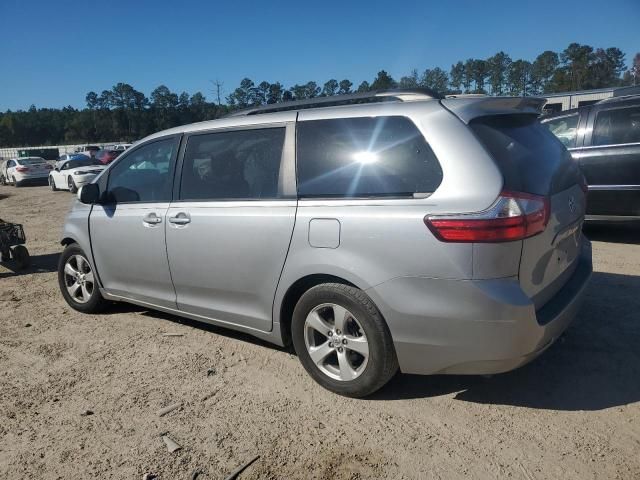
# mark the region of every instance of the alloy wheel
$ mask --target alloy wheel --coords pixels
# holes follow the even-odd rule
[[[76,302],[81,303],[85,303],[89,301],[93,293],[95,286],[94,275],[88,261],[81,255],[72,255],[67,260],[64,267],[64,284],[71,298]]]
[[[314,363],[321,372],[333,379],[343,381],[350,381],[355,379],[363,373],[367,365],[369,357],[369,347],[364,330],[359,322],[352,313],[342,306],[332,303],[325,303],[314,308],[306,317],[304,327],[304,339],[307,352]]]

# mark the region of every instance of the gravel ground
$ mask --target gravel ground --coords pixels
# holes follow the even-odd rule
[[[73,197],[67,192],[52,193],[47,187],[0,187],[0,217],[24,223],[34,266],[26,272],[14,272],[4,264],[0,268],[0,479],[83,479],[90,478],[141,479],[149,472],[161,479],[189,479],[197,468],[203,473],[197,478],[220,478],[257,454],[261,457],[241,475],[242,479],[274,478],[341,479],[394,478],[638,479],[640,474],[640,229],[604,226],[586,230],[594,242],[594,274],[585,306],[568,332],[537,361],[512,373],[489,377],[438,376],[428,377],[400,375],[369,400],[353,400],[334,395],[315,385],[289,350],[275,348],[245,335],[121,304],[102,315],[82,315],[67,307],[59,293],[55,274],[63,219]],[[170,454],[160,436],[166,431],[184,448]],[[159,418],[159,409],[181,401],[181,408]],[[184,336],[165,337],[162,333],[179,333]]]

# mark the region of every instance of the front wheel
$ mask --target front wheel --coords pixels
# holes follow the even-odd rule
[[[16,188],[21,187],[20,181],[19,183],[15,178],[16,177],[12,177],[12,182],[14,187]]]
[[[58,268],[58,275],[59,287],[62,294],[67,303],[73,308],[84,313],[94,313],[100,311],[105,307],[107,303],[101,295],[99,289],[97,280],[94,271],[83,250],[76,244],[72,244],[67,246],[60,257]]]
[[[391,336],[387,326],[379,311],[370,298],[362,291],[352,286],[341,284],[328,283],[316,286],[307,291],[300,299],[294,310],[292,322],[292,336],[295,349],[302,364],[315,381],[329,390],[342,395],[353,397],[364,397],[376,391],[388,382],[398,370],[398,364]]]
[[[52,191],[58,191],[58,189],[55,184],[55,181],[52,176],[49,176],[49,184]]]

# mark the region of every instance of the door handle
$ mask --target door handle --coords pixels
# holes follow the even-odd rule
[[[162,218],[158,216],[155,212],[153,212],[148,214],[143,218],[143,222],[147,224],[153,225],[158,224],[162,222]]]
[[[191,219],[189,214],[184,212],[180,212],[173,217],[169,217],[169,222],[178,225],[185,225],[191,222]]]

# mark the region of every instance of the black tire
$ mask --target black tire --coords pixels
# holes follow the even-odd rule
[[[394,376],[398,369],[398,363],[392,339],[388,328],[381,314],[373,302],[363,291],[348,285],[333,283],[316,285],[303,294],[294,309],[292,323],[292,340],[298,356],[303,366],[315,381],[325,388],[340,395],[358,398],[369,395],[383,386]],[[349,311],[364,330],[369,349],[369,356],[364,370],[352,380],[340,380],[332,378],[321,370],[310,357],[305,340],[305,321],[310,312],[323,304],[334,304]]]
[[[15,188],[18,188],[22,186],[20,182],[16,181],[15,177],[13,177],[13,182],[12,182]]]
[[[67,288],[67,276],[65,273],[65,268],[69,259],[75,256],[81,256],[87,261],[88,257],[80,247],[75,243],[67,246],[60,256],[58,267],[58,281],[60,290],[66,302],[75,310],[85,313],[96,313],[101,311],[109,304],[101,295],[99,290],[97,277],[92,269],[93,267],[89,264],[94,277],[94,281],[89,300],[85,302],[81,302],[71,296]]]
[[[0,262],[6,262],[10,260],[11,256],[11,252],[9,248],[4,249],[6,250],[0,251]]]
[[[51,188],[51,190],[55,192],[59,190],[56,186],[55,183],[55,182],[52,176],[49,176],[49,185]]]
[[[18,245],[13,248],[11,253],[14,260],[18,269],[24,269],[30,266],[30,255],[27,248],[22,245]]]
[[[1,186],[5,186],[7,183],[4,175],[0,175],[0,184]]]
[[[74,182],[72,177],[69,176],[68,179],[68,183],[69,191],[74,194],[77,193],[78,188],[77,187]]]

